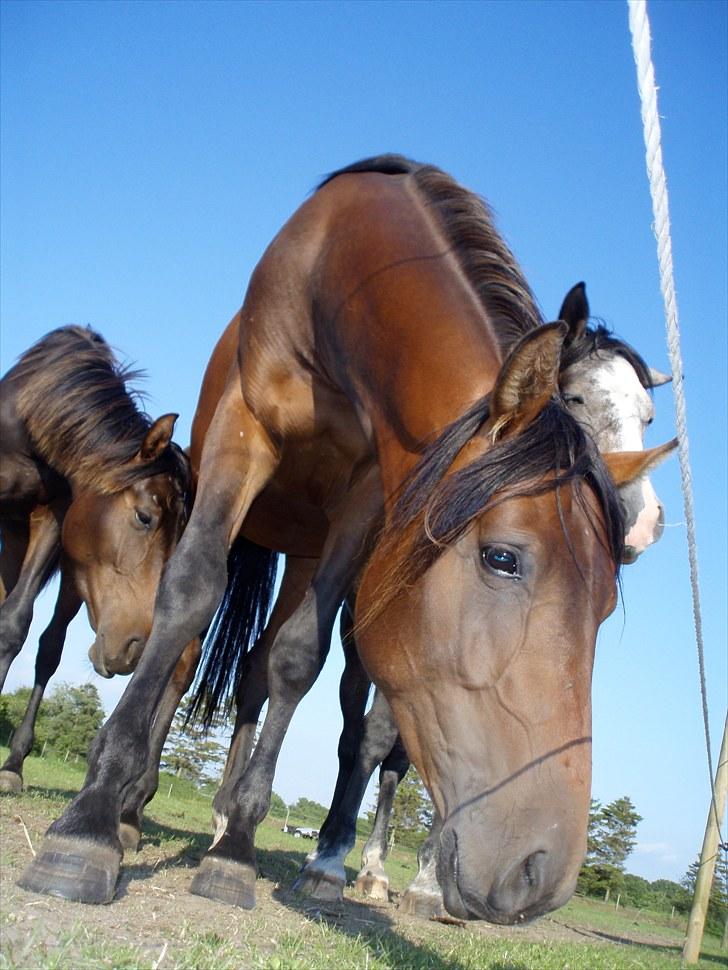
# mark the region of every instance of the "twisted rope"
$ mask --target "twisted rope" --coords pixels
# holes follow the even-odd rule
[[[720,830],[715,801],[714,776],[708,713],[703,634],[699,590],[696,533],[686,417],[686,409],[677,302],[674,281],[667,185],[662,156],[660,123],[657,105],[657,91],[651,55],[651,36],[645,0],[628,0],[629,20],[641,107],[647,166],[652,202],[661,287],[664,302],[668,351],[672,369],[678,443],[678,451],[686,525],[694,623],[697,649],[701,698],[709,775],[716,821]]]

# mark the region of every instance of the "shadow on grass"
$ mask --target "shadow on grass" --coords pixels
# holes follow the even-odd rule
[[[265,878],[276,882],[273,898],[308,921],[323,925],[366,946],[374,959],[383,959],[393,966],[434,970],[462,970],[463,964],[458,961],[445,959],[426,945],[420,945],[407,940],[398,933],[393,918],[382,904],[360,902],[350,898],[339,901],[321,901],[294,892],[291,887],[306,860],[306,852],[269,849],[260,849],[258,853],[259,872]],[[347,883],[353,883],[358,870],[346,866]],[[512,965],[510,970],[522,970]]]
[[[324,902],[294,893],[290,888],[305,863],[307,852],[299,849],[298,844],[290,849],[262,848],[256,849],[259,877],[274,883],[273,898],[308,921],[319,923],[366,946],[373,958],[386,959],[391,965],[434,970],[462,970],[463,964],[457,961],[444,959],[426,945],[418,945],[407,940],[398,933],[392,918],[383,907],[350,899],[339,902]],[[210,844],[210,835],[145,820],[144,844],[157,844],[174,839],[184,841],[188,844],[177,853],[158,864],[134,863],[133,856],[126,855],[116,898],[124,897],[131,882],[149,878],[158,871],[175,867],[196,868]],[[352,867],[346,867],[347,880],[353,882],[358,872]],[[509,964],[510,970],[522,970],[517,965]]]

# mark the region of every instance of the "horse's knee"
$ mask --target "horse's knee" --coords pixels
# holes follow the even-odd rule
[[[226,558],[211,551],[199,550],[195,556],[186,555],[172,556],[161,582],[155,611],[155,615],[160,615],[167,627],[180,628],[190,640],[208,626],[224,594],[227,582]]]

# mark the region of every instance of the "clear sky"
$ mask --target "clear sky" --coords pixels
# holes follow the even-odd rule
[[[585,279],[593,311],[660,369],[669,370],[626,2],[466,2],[30,3],[5,0],[0,9],[2,32],[2,370],[43,333],[65,323],[90,324],[146,371],[150,413],[180,412],[176,439],[186,445],[202,375],[213,344],[242,301],[250,273],[269,241],[324,173],[366,155],[394,150],[438,165],[488,199],[547,316],[555,315],[569,286]],[[711,727],[716,759],[726,701],[726,2],[663,0],[649,4],[670,198],[697,521]],[[669,522],[663,540],[623,575],[623,603],[600,632],[594,680],[594,796],[605,802],[628,794],[644,818],[629,869],[649,878],[680,878],[699,850],[708,806],[708,787],[678,464],[674,457],[652,475]],[[336,772],[340,649],[335,642],[326,671],[293,720],[274,785],[286,801],[304,795],[328,804]],[[95,682],[110,710],[126,683],[98,679],[85,656],[92,637],[84,618],[73,624],[58,680]],[[31,639],[10,673],[9,690],[32,680],[35,643],[52,606],[48,595],[38,602]],[[655,391],[657,417],[647,443],[658,444],[674,435],[673,395],[668,386]]]

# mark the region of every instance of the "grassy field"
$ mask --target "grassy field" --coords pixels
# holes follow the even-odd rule
[[[665,915],[610,906],[578,897],[562,909],[526,927],[500,928],[485,924],[445,925],[398,915],[395,901],[415,871],[414,852],[395,847],[388,867],[393,891],[389,904],[372,904],[348,890],[343,904],[325,905],[290,894],[289,888],[311,844],[281,832],[281,820],[268,817],[259,828],[258,906],[248,913],[192,896],[186,891],[194,868],[210,840],[210,799],[177,782],[164,781],[150,807],[142,850],[126,862],[115,901],[109,907],[90,907],[27,893],[15,887],[15,880],[38,847],[47,824],[58,815],[83,779],[82,767],[48,759],[29,759],[26,771],[27,790],[21,796],[0,798],[0,968],[136,968],[194,970],[293,970],[338,968],[440,970],[620,970],[624,968],[679,967],[685,921],[670,921]],[[699,966],[705,968],[728,967],[728,961],[717,940],[706,936]],[[347,859],[348,877],[355,878],[361,849],[359,844]]]

